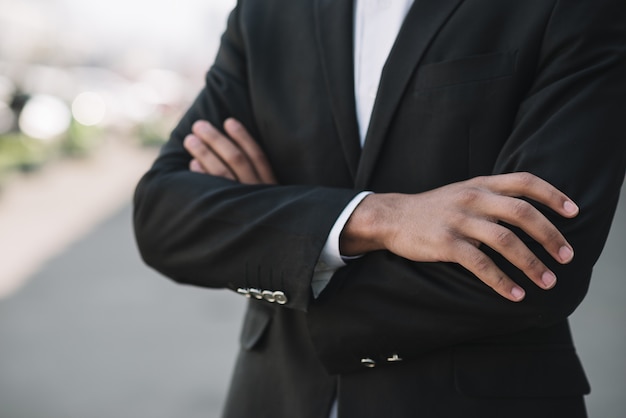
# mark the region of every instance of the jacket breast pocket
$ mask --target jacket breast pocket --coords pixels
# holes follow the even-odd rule
[[[461,349],[454,353],[454,368],[455,384],[458,391],[467,396],[484,398],[521,397],[555,397],[578,396],[589,393],[590,387],[577,354],[573,348],[541,348],[484,348]]]
[[[500,52],[476,55],[456,59],[422,65],[418,70],[413,90],[417,92],[427,90],[476,82],[491,80],[512,75],[515,69],[516,63],[517,51],[512,51],[508,52]]]
[[[270,325],[274,312],[271,306],[267,306],[265,302],[251,299],[248,304],[248,307],[244,317],[240,338],[240,344],[243,349],[248,350],[252,350],[260,344]]]

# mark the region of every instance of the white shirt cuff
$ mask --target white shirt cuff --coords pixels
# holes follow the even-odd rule
[[[345,261],[348,260],[358,258],[358,256],[354,257],[345,257],[340,254],[339,243],[340,235],[353,212],[365,197],[373,193],[368,191],[360,193],[351,200],[341,213],[331,229],[328,237],[315,267],[314,274],[311,284],[314,296],[316,299],[329,282],[331,277],[337,269],[346,265]]]

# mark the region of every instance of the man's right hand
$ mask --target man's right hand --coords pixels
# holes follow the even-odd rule
[[[499,222],[503,222],[520,228],[545,248],[554,259],[563,264],[571,262],[574,250],[558,230],[543,214],[522,198],[528,198],[545,205],[563,217],[572,218],[578,214],[578,207],[566,196],[547,182],[529,173],[512,173],[500,175],[481,177],[449,185],[426,192],[412,195],[402,194],[373,194],[365,198],[352,214],[341,235],[340,244],[341,253],[346,256],[378,250],[386,250],[410,260],[424,262],[455,262],[466,268],[502,296],[512,301],[521,301],[525,295],[524,290],[503,273],[491,259],[479,249],[480,244],[484,244],[496,251],[518,268],[538,286],[544,289],[551,289],[556,284],[556,276],[522,241],[515,233]]]
[[[572,218],[578,214],[578,208],[567,196],[545,181],[529,173],[512,173],[501,175],[481,177],[449,185],[420,194],[373,194],[365,198],[353,212],[341,234],[340,247],[342,255],[349,256],[377,250],[386,250],[409,260],[424,262],[454,262],[460,264],[505,298],[514,301],[523,300],[525,293],[522,288],[503,273],[491,259],[478,248],[482,243],[496,251],[518,268],[538,286],[544,289],[551,289],[556,283],[556,275],[509,229],[502,222],[518,227],[543,246],[554,259],[564,264],[573,259],[573,249],[558,230],[546,217],[523,198],[531,199],[550,208],[563,217]],[[228,138],[204,120],[194,123],[193,131],[185,140],[185,148],[193,155],[189,170],[227,178],[249,184],[275,184],[276,180],[266,157],[242,124],[229,118],[224,125]]]

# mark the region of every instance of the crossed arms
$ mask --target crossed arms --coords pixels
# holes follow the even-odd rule
[[[554,225],[538,210],[522,198],[529,198],[550,208],[563,217],[572,218],[578,214],[578,208],[573,201],[548,183],[528,173],[514,173],[506,175],[491,176],[453,184],[429,192],[412,195],[400,194],[375,194],[367,197],[354,211],[340,237],[341,255],[350,256],[375,251],[386,250],[406,259],[418,262],[455,262],[466,268],[502,296],[513,301],[522,301],[525,291],[511,279],[486,255],[478,248],[482,243],[494,249],[543,289],[551,289],[556,283],[556,276],[522,241],[517,235],[500,222],[518,227],[534,239],[559,263],[567,264],[573,259],[573,249]],[[266,157],[245,128],[235,119],[227,119],[224,124],[225,135],[206,121],[195,122],[192,133],[184,139],[185,147],[193,158],[189,164],[190,171],[218,176],[249,184],[275,184],[276,180]]]
[[[615,24],[593,29],[600,32],[587,42],[578,41],[579,33],[550,27],[536,76],[519,108],[514,127],[490,176],[472,179],[417,194],[375,194],[365,199],[353,214],[340,239],[343,254],[368,253],[337,272],[319,300],[311,303],[311,276],[328,233],[339,214],[358,192],[343,184],[272,184],[297,171],[269,165],[284,148],[282,143],[268,148],[272,140],[261,133],[250,98],[252,88],[246,62],[246,47],[237,13],[233,14],[214,67],[207,76],[206,87],[180,123],[154,165],[139,184],[135,198],[135,228],[140,250],[147,263],[176,281],[207,287],[284,289],[290,300],[284,309],[308,310],[313,338],[324,343],[322,358],[330,369],[342,372],[341,356],[355,347],[367,350],[382,343],[415,352],[553,324],[566,318],[584,297],[593,266],[606,238],[626,167],[623,110],[626,97],[624,31],[617,2],[603,2],[612,5],[603,14],[616,16]],[[569,22],[570,3],[555,11],[564,15],[552,21],[579,29]],[[569,194],[564,194],[538,177],[545,178]],[[324,112],[316,119],[331,126]]]

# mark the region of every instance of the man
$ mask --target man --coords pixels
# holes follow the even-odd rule
[[[590,390],[572,344],[567,318],[584,297],[613,216],[626,165],[623,114],[626,102],[626,9],[617,0],[421,0],[411,1],[283,0],[240,0],[231,16],[207,84],[137,188],[134,224],[141,253],[150,265],[176,281],[206,287],[226,287],[251,298],[241,334],[241,348],[224,417],[327,417],[335,404],[339,417],[585,417],[583,395]]]

